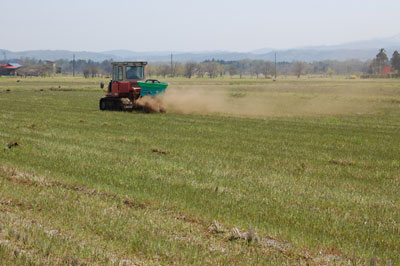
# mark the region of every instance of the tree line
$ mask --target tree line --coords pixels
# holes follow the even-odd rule
[[[235,76],[241,78],[245,76],[250,76],[256,78],[272,78],[276,75],[295,75],[298,77],[308,74],[329,75],[350,75],[367,73],[370,63],[369,61],[365,62],[358,60],[337,61],[333,60],[328,60],[309,63],[299,61],[291,62],[279,62],[275,63],[270,61],[242,59],[244,60],[227,61],[221,60],[209,60],[199,63],[193,61],[182,63],[176,62],[171,65],[170,63],[152,63],[149,67],[149,74],[155,76],[178,76],[190,78],[195,77],[206,77],[214,78],[220,76]]]
[[[395,50],[390,60],[389,59],[384,48],[383,48],[379,50],[379,51],[375,58],[374,58],[370,64],[368,71],[369,74],[376,75],[382,74],[382,70],[386,67],[391,67],[390,72],[396,76],[397,77],[399,76],[400,72],[400,56],[399,51]]]
[[[20,75],[31,76],[49,76],[60,73],[69,75],[76,74],[83,75],[88,78],[89,77],[93,77],[105,75],[109,75],[112,70],[111,64],[112,60],[105,60],[101,62],[97,62],[92,60],[83,60],[79,59],[74,61],[72,60],[60,59],[55,61],[51,61],[39,60],[31,58],[23,58],[19,59],[10,60],[23,66],[16,72]],[[55,72],[53,67],[54,62],[56,66]]]
[[[380,74],[383,68],[390,65],[393,73],[398,75],[400,72],[400,56],[397,50],[394,52],[390,61],[384,49],[380,49],[379,52],[374,59],[366,61],[356,60],[339,61],[333,60],[326,60],[309,63],[300,61],[288,62],[273,62],[261,60],[251,60],[247,59],[230,61],[218,60],[208,60],[201,62],[190,61],[186,62],[175,62],[171,63],[161,62],[151,62],[148,66],[148,76],[171,77],[184,77],[188,78],[199,77],[205,77],[214,78],[220,76],[233,76],[241,78],[250,76],[256,78],[272,78],[276,75],[294,75],[298,77],[308,74],[327,75],[327,76],[338,75],[363,75]],[[72,75],[73,73],[83,75],[88,78],[99,76],[110,76],[112,71],[111,60],[105,60],[101,62],[97,62],[92,60],[71,60],[61,59],[55,61],[56,65],[57,73]],[[55,74],[53,68],[45,61],[28,58],[12,60],[24,66],[17,72],[21,75],[30,75],[43,76]]]

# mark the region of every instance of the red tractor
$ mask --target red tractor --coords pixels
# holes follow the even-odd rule
[[[151,79],[144,81],[147,63],[148,62],[139,61],[135,62],[112,62],[112,79],[109,84],[106,96],[101,98],[99,104],[100,110],[115,110],[130,111],[134,109],[143,108],[147,107],[143,104],[140,104],[140,100],[143,96],[151,100],[163,93],[168,85],[168,83],[162,83],[157,80]],[[149,101],[142,101],[147,103]]]

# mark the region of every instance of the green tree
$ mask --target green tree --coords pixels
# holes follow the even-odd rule
[[[386,63],[388,62],[388,58],[387,56],[384,48],[381,48],[379,52],[376,56],[376,58],[379,62]]]
[[[328,70],[326,72],[327,75],[331,76],[336,74],[336,73],[332,68],[328,68]]]
[[[393,70],[397,71],[397,73],[400,73],[400,55],[398,51],[396,49],[393,54],[391,60],[390,59],[391,65]]]
[[[389,60],[387,56],[384,48],[381,48],[375,58],[376,59],[373,59],[372,63],[371,63],[369,72],[373,74],[379,74],[385,66],[388,66]]]

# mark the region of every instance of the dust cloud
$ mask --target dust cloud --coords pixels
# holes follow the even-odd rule
[[[145,112],[152,113],[159,112],[163,113],[167,111],[166,110],[163,100],[160,98],[154,98],[148,95],[146,95],[146,96],[139,98],[136,102],[138,106],[142,107]]]
[[[163,97],[163,101],[168,112],[188,114],[215,114],[239,116],[254,117],[289,116],[309,116],[326,115],[349,114],[362,114],[371,112],[371,105],[367,103],[363,99],[345,96],[311,94],[299,95],[291,93],[238,93],[236,94],[231,91],[225,90],[197,89],[193,88],[189,89],[181,89],[169,88]]]

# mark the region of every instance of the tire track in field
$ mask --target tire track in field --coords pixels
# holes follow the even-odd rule
[[[203,221],[183,214],[177,213],[176,210],[166,208],[163,213],[157,213],[193,226],[198,228],[201,235],[196,236],[191,233],[175,233],[169,237],[171,241],[184,241],[196,245],[204,246],[203,238],[207,239],[213,243],[208,250],[218,250],[224,253],[227,248],[227,240],[243,240],[239,243],[249,243],[256,238],[255,244],[260,247],[269,250],[265,253],[277,252],[296,259],[297,260],[306,261],[318,265],[324,265],[329,264],[333,261],[346,261],[346,258],[340,255],[322,254],[316,256],[312,256],[307,252],[299,253],[292,249],[290,244],[281,242],[269,237],[261,239],[255,234],[248,238],[251,229],[247,232],[241,232],[236,227],[232,231],[226,230],[216,230]],[[150,203],[145,203],[139,202],[110,193],[100,191],[86,187],[81,185],[64,183],[58,180],[54,180],[50,181],[44,177],[35,175],[2,165],[0,165],[0,177],[12,183],[24,186],[29,186],[51,188],[59,188],[71,191],[75,193],[82,194],[92,197],[96,196],[102,199],[107,200],[122,202],[124,207],[128,209],[158,211],[160,209]],[[9,212],[13,209],[30,210],[31,206],[14,199],[2,199],[0,196],[0,212]],[[70,236],[65,236],[59,235],[67,240],[73,238]],[[81,243],[80,245],[86,245],[90,246],[90,244]],[[115,259],[115,255],[108,255],[111,257]],[[29,220],[27,223],[32,224]]]
[[[68,190],[74,191],[91,196],[98,196],[101,198],[114,200],[123,202],[127,207],[143,209],[147,208],[150,203],[139,203],[132,200],[120,197],[114,194],[98,191],[94,189],[90,189],[84,186],[64,183],[58,180],[50,181],[46,180],[45,178],[36,176],[28,173],[19,171],[15,168],[9,168],[5,166],[0,166],[0,170],[2,170],[0,174],[3,178],[11,182],[23,185],[33,186],[52,187],[62,188]],[[12,174],[8,176],[6,173]]]
[[[115,254],[111,254],[103,249],[92,245],[91,243],[74,239],[73,237],[54,229],[48,228],[34,220],[22,217],[22,216],[14,212],[0,212],[0,240],[0,244],[6,247],[11,253],[10,255],[16,258],[24,256],[31,262],[36,262],[42,265],[94,265],[103,265],[105,261],[109,261],[114,265],[145,265],[146,263],[139,261],[132,262],[132,260],[118,258]],[[50,239],[57,239],[63,242],[67,242],[73,244],[81,250],[89,250],[91,254],[96,260],[87,261],[70,255],[62,256],[51,253],[46,254],[32,242],[31,238],[32,238],[36,235],[41,234]],[[97,257],[101,254],[100,258]]]

